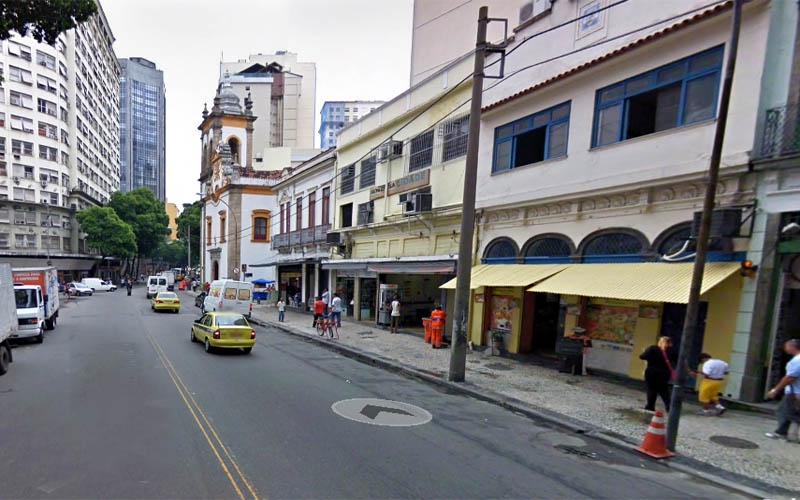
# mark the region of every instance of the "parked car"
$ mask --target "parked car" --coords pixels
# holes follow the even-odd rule
[[[68,287],[70,295],[77,296],[89,296],[93,295],[93,290],[89,287],[79,282],[72,282],[68,284]]]
[[[108,291],[116,291],[118,288],[112,281],[108,280],[103,282],[104,284],[105,285],[109,287],[111,289]]]
[[[175,292],[159,292],[151,299],[151,309],[155,312],[165,310],[179,313],[180,309],[180,300]]]
[[[243,353],[250,353],[256,340],[256,333],[242,314],[234,312],[210,312],[202,315],[191,327],[191,342],[202,342],[206,351],[210,353],[215,349],[220,348],[242,349]]]

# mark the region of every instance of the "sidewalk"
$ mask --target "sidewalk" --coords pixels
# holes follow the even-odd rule
[[[477,390],[484,390],[512,398],[539,409],[549,410],[589,424],[638,444],[647,428],[651,415],[640,410],[644,404],[644,392],[595,377],[582,377],[559,373],[551,369],[493,356],[487,350],[483,352],[468,352],[466,380]],[[678,453],[722,469],[793,491],[800,491],[800,444],[769,439],[763,433],[774,430],[775,422],[770,416],[757,413],[730,410],[722,417],[706,417],[695,415],[698,405],[685,403],[681,420]],[[417,335],[405,334],[391,335],[388,331],[354,322],[343,321],[339,340],[333,341],[401,364],[440,378],[446,378],[450,349],[433,349]],[[318,337],[312,325],[312,315],[287,310],[285,323],[277,323],[277,312],[273,305],[253,306],[253,318],[258,321]],[[727,447],[710,441],[711,436],[724,436],[748,441],[753,449]]]

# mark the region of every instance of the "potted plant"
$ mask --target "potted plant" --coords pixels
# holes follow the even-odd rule
[[[501,355],[505,349],[504,345],[505,341],[505,336],[508,332],[506,330],[498,329],[494,329],[489,333],[491,334],[492,348],[492,355]]]

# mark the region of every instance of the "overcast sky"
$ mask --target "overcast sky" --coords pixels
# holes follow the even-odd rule
[[[166,134],[166,191],[168,200],[180,204],[197,199],[200,152],[198,127],[204,102],[211,104],[218,79],[218,64],[222,53],[225,60],[236,60],[255,53],[274,53],[277,49],[298,53],[300,60],[317,63],[317,131],[321,106],[325,100],[387,100],[408,88],[410,59],[412,0],[102,0],[102,4],[116,39],[114,46],[117,57],[144,57],[154,62],[164,71],[167,103]]]

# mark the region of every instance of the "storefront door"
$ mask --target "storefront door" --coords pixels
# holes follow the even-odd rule
[[[536,293],[534,303],[533,332],[531,346],[532,351],[542,354],[555,354],[555,349],[557,338],[559,333],[560,295],[545,293]]]
[[[372,320],[376,320],[376,310],[375,310],[377,299],[377,279],[365,278],[367,279],[361,279],[360,290],[360,296],[357,302],[360,308],[360,317],[362,321]]]
[[[338,278],[337,280],[335,292],[341,297],[344,316],[352,317],[354,314],[354,310],[357,303],[354,299],[355,280],[352,278]],[[351,300],[353,303],[351,306]]]

